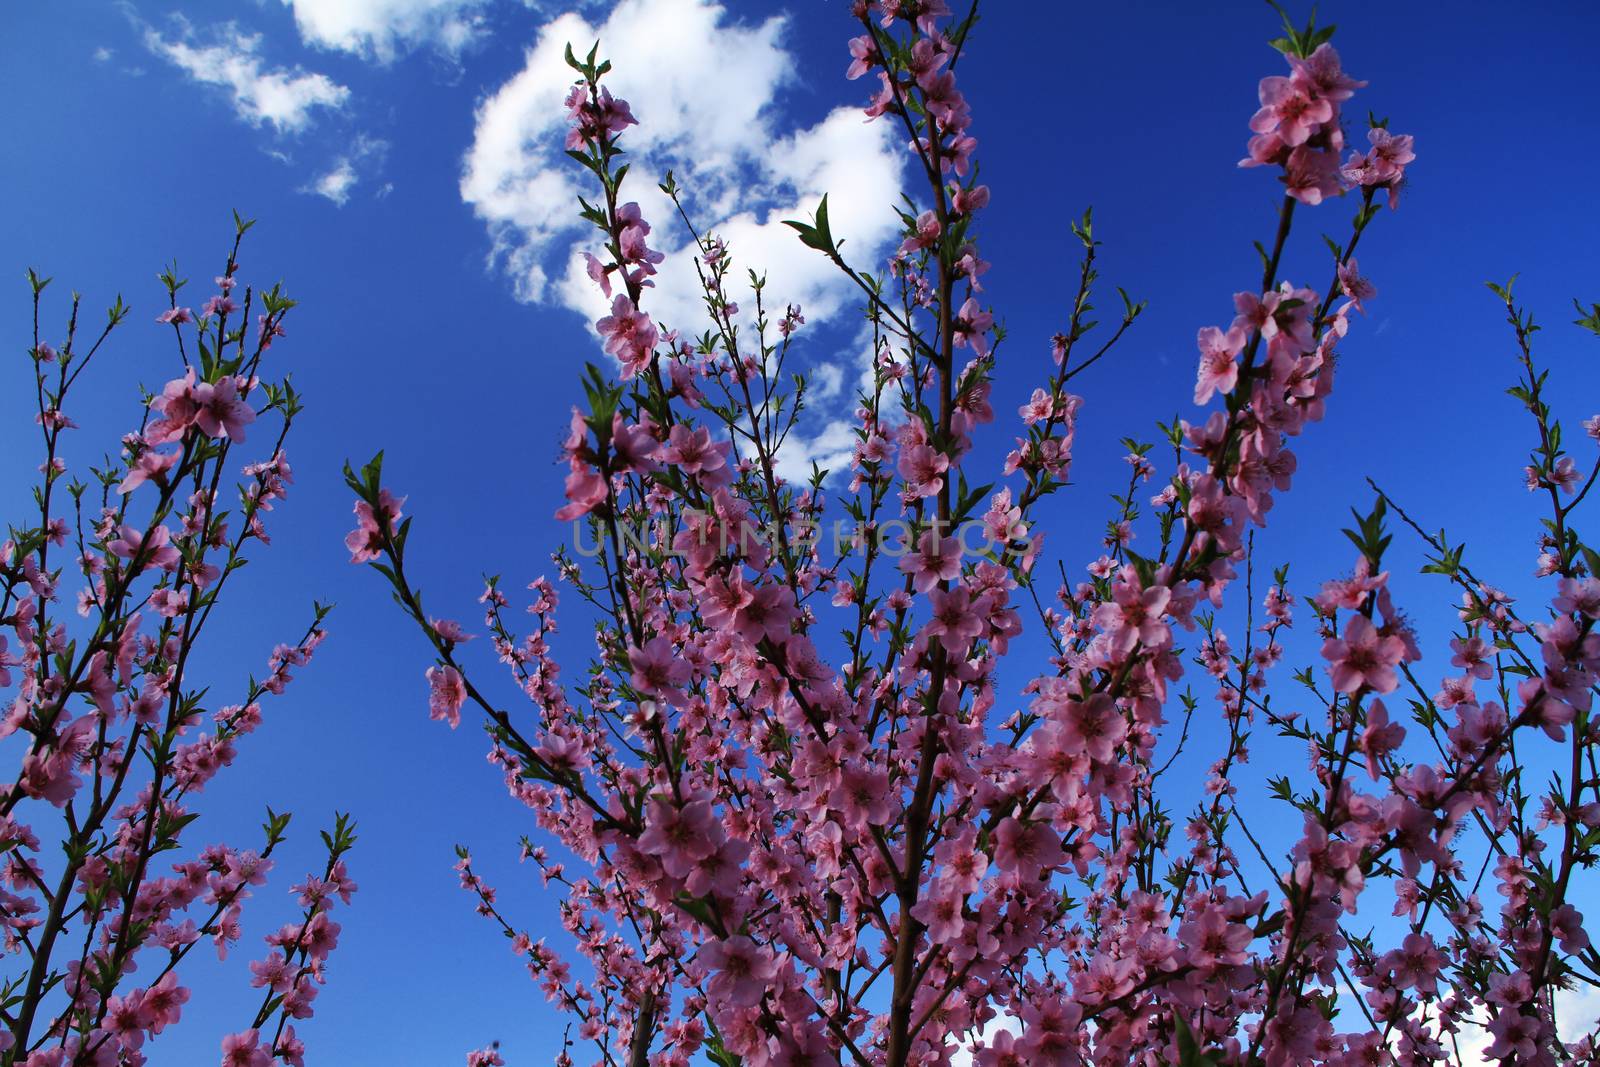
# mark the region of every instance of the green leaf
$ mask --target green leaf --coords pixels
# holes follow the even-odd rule
[[[1220,1067],[1219,1061],[1201,1048],[1194,1033],[1187,1023],[1180,1015],[1174,1014],[1173,1018],[1176,1032],[1178,1055],[1177,1067]]]

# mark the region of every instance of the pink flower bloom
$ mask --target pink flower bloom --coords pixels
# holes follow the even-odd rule
[[[1325,199],[1342,191],[1338,157],[1332,152],[1315,150],[1303,145],[1291,151],[1285,170],[1284,180],[1289,195],[1309,206],[1320,204]]]
[[[602,338],[604,351],[616,357],[622,365],[622,376],[626,380],[637,374],[650,359],[659,338],[657,328],[646,313],[638,309],[627,295],[619,293],[613,300],[612,313],[598,320],[594,325]]]
[[[1379,693],[1390,693],[1399,685],[1395,668],[1405,655],[1404,641],[1396,636],[1382,636],[1365,616],[1357,614],[1349,619],[1342,634],[1325,642],[1321,654],[1330,663],[1330,675],[1336,692],[1352,693],[1365,686]]]
[[[465,632],[460,624],[454,620],[434,618],[430,620],[430,626],[440,639],[452,644],[462,643],[473,640],[475,635]]]
[[[934,944],[947,944],[955,942],[961,935],[965,927],[962,894],[953,886],[942,881],[934,884],[930,892],[923,896],[912,909],[912,915],[927,928],[928,937]]]
[[[166,1026],[179,1021],[182,1007],[190,999],[190,990],[178,985],[175,973],[169,972],[157,982],[145,990],[141,1006],[148,1019],[148,1029],[153,1034],[160,1034]]]
[[[244,1032],[229,1035],[222,1040],[222,1067],[270,1067],[271,1057],[268,1050],[259,1045],[260,1034],[256,1028]]]
[[[965,656],[974,641],[985,629],[982,620],[975,612],[968,589],[959,585],[947,591],[935,587],[929,593],[933,616],[923,630],[930,638],[937,637],[945,649],[952,656]]]
[[[995,833],[994,862],[999,869],[1013,875],[1017,883],[1025,885],[1038,879],[1042,873],[1050,871],[1061,864],[1065,858],[1059,836],[1045,823],[1033,822],[1025,823],[1014,816],[1007,816],[998,826]]]
[[[662,453],[662,461],[691,474],[715,471],[725,466],[726,458],[722,450],[713,441],[710,431],[704,427],[692,429],[681,422],[673,425],[669,435],[667,448]]]
[[[753,1007],[761,1002],[778,970],[778,965],[769,949],[758,946],[747,936],[738,935],[704,944],[695,958],[710,976],[705,990],[713,1002],[741,1008]]]
[[[554,518],[561,522],[571,521],[588,514],[605,502],[609,492],[607,481],[598,470],[575,458],[565,482],[565,493],[568,503],[554,513]]]
[[[1260,110],[1250,119],[1249,128],[1257,134],[1274,134],[1286,145],[1292,148],[1303,144],[1326,123],[1332,119],[1334,111],[1331,101],[1314,94],[1311,87],[1294,78],[1282,76],[1271,76],[1261,80],[1259,87]]]
[[[238,309],[238,304],[229,296],[224,293],[210,297],[202,307],[202,316],[209,317],[213,315],[224,316],[230,314]]]
[[[193,400],[197,407],[193,422],[206,434],[213,437],[226,437],[234,441],[244,441],[244,427],[256,419],[256,412],[240,397],[237,380],[230,376],[225,376],[214,383],[201,383],[193,388]]]
[[[733,628],[747,640],[753,643],[765,638],[772,641],[781,641],[789,634],[795,611],[792,595],[786,586],[775,582],[765,584],[750,590],[748,598],[733,612]]]
[[[1564,577],[1558,580],[1559,595],[1552,600],[1552,606],[1556,611],[1568,614],[1579,613],[1591,619],[1600,620],[1600,578],[1591,576],[1583,578],[1570,578]]]
[[[127,494],[146,482],[153,479],[159,484],[164,483],[166,473],[175,465],[179,458],[178,453],[164,454],[148,447],[141,450],[134,462],[130,464],[128,474],[117,487],[116,492],[120,494]]]
[[[657,857],[668,875],[678,879],[686,878],[697,866],[719,848],[724,835],[716,821],[710,803],[702,799],[692,799],[679,808],[665,798],[653,798],[649,801],[645,832],[637,839],[640,852]]]
[[[1481,637],[1474,635],[1464,639],[1456,637],[1450,641],[1450,646],[1454,653],[1450,661],[1453,666],[1467,669],[1470,676],[1482,679],[1488,679],[1494,677],[1494,669],[1489,658],[1495,654],[1493,647]],[[1570,610],[1561,607],[1558,600],[1555,604],[1557,610]]]
[[[305,1044],[298,1038],[294,1026],[286,1026],[283,1034],[277,1044],[275,1055],[283,1060],[290,1067],[304,1067],[304,1060]]]
[[[1177,936],[1192,964],[1203,969],[1237,966],[1243,964],[1248,958],[1247,949],[1252,937],[1250,929],[1241,923],[1231,922],[1221,909],[1207,906],[1200,914],[1182,923]]]
[[[1366,154],[1356,153],[1345,163],[1341,171],[1342,179],[1351,186],[1387,188],[1389,192],[1388,202],[1391,210],[1398,208],[1399,186],[1403,183],[1405,167],[1416,158],[1411,135],[1392,135],[1385,129],[1375,127],[1368,130],[1368,137],[1371,147]]]
[[[351,563],[361,563],[381,557],[384,534],[394,532],[395,524],[401,516],[404,498],[396,498],[386,489],[380,489],[377,512],[367,502],[358,500],[353,507],[357,520],[357,526],[345,539],[346,547],[352,552]]]
[[[119,527],[118,537],[107,544],[107,549],[118,557],[130,560],[140,556],[139,569],[154,567],[169,571],[175,570],[181,558],[178,549],[171,544],[171,531],[164,525],[158,524],[151,529],[147,535],[129,525]]]
[[[1355,89],[1365,87],[1367,82],[1351,78],[1343,72],[1339,56],[1331,44],[1323,43],[1317,47],[1309,57],[1287,56],[1288,61],[1294,72],[1294,78],[1321,98],[1337,103],[1352,98]]]
[[[1125,654],[1140,643],[1149,648],[1161,647],[1169,640],[1170,630],[1163,617],[1172,592],[1168,586],[1159,583],[1146,589],[1141,587],[1137,571],[1131,567],[1124,567],[1112,587],[1112,601],[1100,604],[1095,610],[1094,622],[1108,634],[1114,647]]]
[[[893,810],[889,792],[888,774],[883,769],[853,761],[841,770],[839,784],[830,792],[829,803],[842,817],[843,824],[853,829],[862,830],[870,826],[885,826],[890,820]]]
[[[680,705],[686,700],[682,688],[689,680],[691,671],[690,665],[678,653],[670,641],[658,636],[648,641],[643,647],[631,650],[629,656],[632,672],[632,685],[643,693],[659,698],[671,704]]]
[[[645,240],[651,231],[649,223],[643,219],[638,203],[630,202],[617,208],[618,244],[624,263],[635,265],[637,269],[630,273],[630,278],[636,282],[647,285],[652,283],[643,280],[648,276],[656,273],[656,265],[664,260],[664,254],[649,248]]]
[[[143,990],[136,990],[126,996],[111,996],[106,1003],[106,1015],[104,1026],[126,1050],[142,1048],[145,1038],[146,1015],[142,1005]]]
[[[1060,727],[1060,742],[1066,750],[1085,753],[1093,760],[1103,763],[1111,762],[1117,748],[1128,735],[1128,723],[1111,697],[1104,693],[1095,693],[1083,701],[1071,700],[1064,705],[1062,711],[1054,720]]]
[[[1381,181],[1391,183],[1399,181],[1403,176],[1405,167],[1416,159],[1412,135],[1393,135],[1385,128],[1373,127],[1368,132],[1374,166]]]
[[[949,458],[928,444],[919,442],[902,447],[897,466],[898,471],[905,480],[908,492],[920,497],[929,497],[937,494],[943,486],[943,476],[949,465]]]
[[[1236,358],[1244,346],[1245,338],[1242,330],[1235,326],[1224,333],[1216,327],[1204,327],[1198,333],[1197,340],[1201,356],[1194,398],[1196,404],[1206,404],[1215,392],[1231,393],[1238,381],[1238,367]]]
[[[867,73],[873,66],[881,61],[874,38],[864,35],[850,40],[848,46],[853,59],[846,72],[847,79],[854,80]]]
[[[1011,1031],[1001,1029],[990,1038],[988,1044],[978,1049],[974,1061],[978,1067],[1029,1067],[1029,1060],[1025,1055],[1016,1036]]]
[[[597,99],[590,101],[586,85],[580,84],[572,88],[565,101],[569,119],[573,126],[566,137],[565,148],[575,150],[606,135],[614,135],[629,125],[637,123],[627,102],[613,97],[608,88],[601,87]]]
[[[898,251],[900,255],[908,255],[924,249],[933,247],[938,242],[941,232],[941,225],[935,212],[928,210],[918,216],[914,232],[904,240]]]
[[[957,578],[961,572],[961,550],[956,538],[940,538],[934,530],[927,530],[919,538],[915,551],[909,553],[900,560],[899,566],[900,570],[913,576],[913,588],[920,592],[928,592],[941,582]]]
[[[1380,766],[1382,758],[1399,747],[1405,738],[1406,730],[1401,724],[1390,722],[1386,707],[1381,700],[1374,699],[1368,707],[1366,725],[1360,737],[1359,747],[1365,758],[1369,774],[1375,782],[1380,779]]]
[[[981,308],[974,297],[968,297],[960,309],[952,325],[954,343],[958,346],[970,346],[981,357],[987,355],[989,350],[988,332],[993,326],[993,317],[990,312]]]
[[[1357,310],[1364,311],[1361,301],[1374,298],[1378,292],[1370,281],[1360,275],[1358,262],[1353,256],[1340,265],[1337,272],[1342,291],[1350,298],[1351,305]]]
[[[1590,939],[1584,927],[1582,913],[1572,905],[1563,903],[1551,911],[1549,922],[1550,929],[1558,940],[1562,951],[1571,954],[1583,953],[1590,945]]]
[[[240,441],[245,440],[244,427],[256,419],[256,412],[240,397],[238,380],[226,375],[215,382],[196,382],[192,367],[183,378],[169,381],[161,394],[151,401],[151,407],[161,412],[162,417],[151,424],[145,433],[148,444],[157,445],[179,440],[190,426],[195,426],[208,436]]]
[[[430,668],[424,673],[430,687],[429,709],[430,719],[446,721],[453,730],[459,725],[461,709],[467,697],[464,679],[455,668],[447,665]]]

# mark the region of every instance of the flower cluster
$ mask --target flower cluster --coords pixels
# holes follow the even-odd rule
[[[602,237],[588,275],[613,308],[595,327],[619,379],[592,365],[562,454],[570,470],[559,518],[587,522],[603,550],[587,565],[558,552],[557,575],[596,626],[594,662],[569,683],[555,658],[559,583],[541,576],[528,586],[528,631],[518,632],[498,578],[483,589],[484,632],[531,709],[512,714],[474,684],[460,629],[431,617],[405,571],[406,525],[396,526],[378,460],[346,473],[361,519],[351,547],[375,565],[430,643],[429,711],[454,725],[470,706],[486,721],[492,763],[558,854],[525,839],[522,855],[566,894],[560,914],[583,968],[518,928],[461,852],[461,883],[605,1062],[938,1065],[965,1047],[979,1064],[1445,1063],[1462,1028],[1486,1022],[1501,1062],[1582,1062],[1594,1044],[1559,1041],[1550,998],[1575,973],[1600,981],[1568,886],[1591,856],[1600,803],[1592,765],[1598,563],[1567,518],[1583,498],[1527,347],[1533,324],[1513,308],[1527,376],[1519,394],[1541,424],[1530,479],[1556,506],[1542,550],[1561,584],[1548,621],[1525,621],[1440,542],[1432,568],[1463,587],[1456,675],[1435,696],[1421,688],[1419,639],[1388,589],[1386,498],[1356,524],[1357,566],[1308,601],[1326,661],[1294,711],[1272,689],[1297,606],[1280,568],[1255,615],[1253,539],[1297,471],[1288,443],[1328,415],[1337,350],[1376,293],[1353,254],[1412,160],[1411,141],[1374,126],[1371,152],[1343,165],[1340,108],[1359,87],[1314,24],[1279,41],[1291,74],[1263,80],[1249,162],[1280,167],[1285,186],[1260,276],[1234,288],[1232,321],[1200,330],[1195,415],[1161,428],[1172,462],[1133,438],[1102,555],[1044,599],[1042,501],[1066,486],[1082,399],[1067,387],[1106,359],[1145,306],[1124,294],[1116,320],[1095,326],[1098,242],[1089,212],[1071,226],[1083,251],[1076,292],[1039,386],[1019,411],[1019,437],[992,481],[975,473],[1002,333],[984,299],[980,226],[992,194],[977,182],[975,118],[955,73],[975,27],[938,0],[856,0],[848,76],[878,75],[866,117],[896,124],[926,184],[883,271],[850,263],[831,229],[826,198],[794,231],[865,292],[872,367],[858,397],[847,488],[785,481],[776,459],[806,396],[783,372],[801,320],[792,305],[770,316],[763,277],[735,291],[732,250],[714,234],[694,232],[707,322],[696,342],[659,330],[643,308],[655,263],[638,210],[622,198],[619,137],[633,113],[600,85],[610,64],[567,56],[578,78],[569,147],[605,193],[582,213]],[[1273,860],[1234,779],[1262,725],[1308,750],[1310,774],[1270,786],[1291,817],[1290,847]],[[1345,196],[1359,206],[1319,289],[1284,280],[1294,212]],[[1191,664],[1214,684],[1224,742],[1188,818],[1174,813],[1168,772],[1206,710],[1184,681]],[[1034,612],[1051,651],[1018,700],[1002,688],[1001,667]],[[1538,741],[1569,746],[1573,769],[1532,802],[1516,757]],[[1386,939],[1350,922],[1375,885],[1391,886],[1405,929]],[[815,525],[830,505],[844,510],[862,536],[843,553],[781,532]],[[1492,926],[1468,867],[1491,858],[1505,906]],[[1220,622],[1242,577],[1249,603],[1232,641]],[[954,532],[977,520],[992,550],[965,555]],[[897,565],[874,533],[894,522],[907,532]]]
[[[253,543],[267,544],[266,519],[294,481],[283,445],[301,404],[292,388],[262,379],[263,359],[293,302],[276,289],[236,296],[239,241],[250,224],[240,219],[225,269],[199,317],[176,302],[184,281],[165,272],[168,307],[156,320],[173,328],[182,375],[167,383],[106,469],[68,467],[63,435],[77,426],[64,412],[70,392],[130,312],[119,298],[98,335],[85,336],[74,296],[65,340],[58,348],[36,333],[30,352],[45,461],[34,514],[14,524],[0,549],[0,740],[13,747],[13,780],[0,786],[0,926],[4,927],[5,1003],[0,1018],[0,1063],[31,1067],[135,1067],[148,1061],[162,1032],[179,1022],[190,995],[179,968],[194,948],[208,942],[222,958],[240,937],[245,904],[272,868],[290,818],[269,811],[259,851],[219,844],[193,849],[194,801],[262,723],[267,699],[281,694],[325,638],[323,606],[300,638],[273,649],[261,679],[251,678],[232,703],[213,707],[195,675],[214,610]],[[307,920],[268,939],[279,954],[251,967],[266,993],[249,1031],[223,1040],[224,1064],[303,1063],[303,1047],[288,1021],[307,1018],[338,929],[326,916],[334,896],[347,901],[353,888],[342,858],[354,842],[351,824],[341,815],[330,837],[325,872],[297,887]],[[278,424],[266,454],[243,464],[235,486],[238,508],[226,510],[223,482],[238,465],[246,428],[264,419]],[[37,324],[48,281],[30,272]],[[255,307],[261,308],[256,331],[245,328]]]
[[[1290,67],[1290,75],[1262,78],[1259,90],[1260,108],[1250,121],[1252,135],[1242,166],[1279,166],[1288,195],[1307,205],[1315,205],[1350,188],[1388,189],[1390,208],[1396,207],[1406,165],[1415,160],[1412,137],[1391,135],[1385,127],[1376,124],[1369,130],[1370,152],[1356,152],[1340,163],[1345,145],[1339,107],[1367,84],[1344,74],[1339,57],[1327,40],[1332,28],[1296,32],[1291,25],[1288,38],[1276,43],[1283,48]]]

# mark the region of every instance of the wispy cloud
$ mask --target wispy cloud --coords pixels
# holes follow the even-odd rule
[[[336,158],[327,170],[301,188],[301,192],[321,196],[341,207],[347,203],[354,189],[360,182],[373,176],[380,170],[389,146],[386,141],[358,134],[348,150]],[[375,196],[387,195],[393,185],[385,184],[375,192]]]
[[[279,133],[296,133],[312,125],[316,111],[341,111],[349,101],[350,91],[323,74],[300,69],[269,66],[260,53],[261,35],[244,31],[232,21],[215,28],[202,40],[192,25],[181,17],[176,19],[177,34],[169,39],[151,26],[144,29],[144,42],[151,52],[178,67],[196,82],[226,90],[237,117],[254,126],[269,126]]]
[[[342,207],[348,201],[350,193],[357,180],[354,168],[348,160],[340,159],[333,168],[301,190],[321,196]]]

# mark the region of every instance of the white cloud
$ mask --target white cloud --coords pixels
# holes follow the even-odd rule
[[[493,241],[491,261],[510,276],[519,298],[532,302],[555,300],[594,319],[606,303],[582,271],[581,251],[594,248],[596,232],[576,217],[576,195],[589,192],[586,176],[561,150],[567,124],[562,101],[575,76],[562,57],[568,43],[583,52],[596,40],[615,67],[605,82],[616,95],[629,100],[641,126],[628,128],[623,140],[632,166],[623,196],[637,201],[654,228],[650,243],[669,257],[644,305],[659,321],[695,332],[702,319],[690,237],[656,183],[670,167],[684,191],[691,218],[729,243],[741,278],[748,267],[769,274],[768,298],[777,314],[785,303],[800,304],[813,325],[854,299],[849,282],[821,255],[802,246],[782,219],[808,216],[827,192],[832,225],[856,261],[873,267],[899,225],[889,207],[900,195],[901,165],[898,143],[886,124],[866,124],[857,108],[839,108],[809,128],[785,130],[776,98],[794,78],[794,59],[781,45],[788,28],[783,17],[752,25],[734,23],[714,0],[623,0],[599,27],[570,12],[546,24],[526,54],[524,68],[478,108],[474,140],[464,162],[460,194],[487,226]]]
[[[342,207],[348,200],[350,192],[357,180],[354,169],[349,160],[341,159],[332,169],[319,177],[303,190],[323,197]]]
[[[842,419],[829,420],[819,429],[809,426],[803,413],[797,431],[785,439],[776,454],[774,468],[777,474],[793,484],[809,483],[814,463],[832,476],[845,471],[851,459],[856,441],[853,422]],[[809,433],[797,432],[809,429]]]
[[[108,62],[114,57],[114,51],[107,47],[101,46],[96,48],[92,55],[93,59],[97,62],[104,63]]]
[[[649,244],[667,256],[642,306],[659,322],[693,336],[705,329],[692,237],[657,184],[670,168],[697,229],[720,237],[733,251],[732,296],[749,313],[754,308],[745,281],[749,269],[768,275],[765,298],[773,321],[788,303],[801,305],[808,323],[801,335],[860,300],[857,290],[826,257],[802,245],[783,219],[809,218],[827,193],[831,227],[852,263],[875,270],[897,237],[899,224],[892,210],[903,186],[901,139],[887,122],[866,123],[858,107],[837,108],[813,124],[796,128],[779,107],[779,94],[795,80],[795,59],[782,45],[791,28],[782,16],[757,24],[737,23],[717,0],[622,0],[600,26],[571,11],[546,23],[525,55],[524,67],[478,107],[473,143],[464,160],[460,192],[491,235],[490,265],[504,272],[522,301],[560,303],[594,322],[609,304],[584,272],[583,250],[597,251],[598,232],[576,216],[578,194],[593,197],[589,176],[562,152],[567,123],[563,99],[576,77],[563,58],[568,43],[581,55],[595,42],[614,66],[605,83],[616,96],[628,100],[641,125],[626,129],[623,141],[631,167],[622,198],[636,201],[653,228]],[[806,412],[779,452],[779,472],[794,481],[808,477],[813,461],[835,472],[846,468],[854,441],[849,413],[867,342],[858,339],[849,351],[812,362],[813,386]]]
[[[197,82],[228,89],[237,116],[254,126],[270,125],[280,133],[294,133],[311,125],[315,109],[341,110],[349,99],[349,90],[322,74],[293,69],[268,67],[258,52],[261,35],[247,33],[231,22],[218,28],[213,43],[199,44],[190,23],[178,18],[179,35],[171,41],[147,26],[143,40],[150,51],[178,66]]]
[[[379,170],[388,148],[388,142],[358,134],[347,152],[338,157],[328,170],[300,189],[301,192],[322,196],[341,208],[347,203],[354,188],[365,177],[369,177]],[[392,184],[385,183],[374,195],[382,198],[392,190]]]
[[[423,44],[429,44],[454,58],[486,32],[482,9],[488,0],[282,0],[284,5],[290,7],[302,39],[308,44],[328,49],[344,51],[386,63]]]

